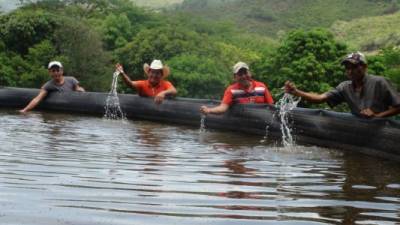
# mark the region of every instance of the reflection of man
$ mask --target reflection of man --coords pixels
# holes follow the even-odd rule
[[[344,181],[341,185],[343,190],[342,192],[341,199],[345,199],[349,202],[367,202],[371,203],[380,201],[379,199],[383,196],[389,198],[398,198],[398,190],[392,189],[388,185],[399,183],[398,176],[400,173],[400,168],[397,162],[377,159],[373,157],[361,154],[355,154],[351,153],[345,155],[342,166],[343,174],[337,174],[330,178],[333,180],[340,180]],[[341,219],[341,224],[355,224],[355,218],[361,218],[371,210],[366,207],[354,209],[356,208],[342,206],[323,210],[319,213],[322,217],[329,218],[334,216],[334,219]],[[399,210],[392,208],[386,213],[396,215],[397,212],[397,218],[400,218]],[[332,192],[326,197],[331,198],[338,198],[337,193]]]
[[[257,169],[249,168],[244,165],[247,162],[244,160],[231,160],[226,160],[223,165],[229,170],[228,177],[244,175],[248,178],[253,177],[251,178],[257,177],[256,175]],[[257,199],[261,198],[259,193],[248,192],[240,191],[228,191],[226,192],[222,192],[218,193],[218,196],[222,197],[240,199]],[[227,183],[235,185],[251,186],[255,186],[259,185],[255,182],[239,181],[230,181]],[[235,209],[250,210],[254,210],[256,207],[248,206],[235,206]],[[220,208],[231,209],[231,206],[224,206]]]
[[[21,113],[25,113],[34,108],[46,97],[49,92],[58,91],[58,92],[71,91],[79,91],[84,92],[85,90],[79,86],[79,82],[73,77],[67,76],[64,77],[63,68],[62,64],[57,61],[53,61],[48,64],[48,70],[49,74],[52,78],[51,80],[44,84],[40,90],[39,94],[33,99],[30,102],[24,109],[20,110]]]
[[[252,173],[257,170],[256,169],[248,168],[243,165],[246,161],[244,160],[228,160],[224,162],[224,166],[230,170],[233,174],[248,174]],[[245,183],[244,181],[243,183]]]
[[[227,111],[232,104],[237,103],[264,103],[273,104],[274,102],[272,97],[268,89],[264,83],[256,81],[251,78],[251,74],[249,70],[249,66],[243,62],[238,62],[233,68],[235,83],[229,86],[225,91],[224,96],[220,105],[215,107],[210,108],[206,106],[202,106],[200,109],[201,113],[208,114],[210,113],[215,114],[221,114]]]
[[[400,97],[397,92],[385,78],[367,74],[367,62],[364,55],[359,52],[348,54],[341,64],[345,67],[345,72],[349,80],[341,83],[333,90],[322,94],[309,93],[300,90],[291,82],[287,81],[285,84],[285,91],[289,93],[307,100],[314,103],[318,103],[327,102],[332,107],[346,101],[353,114],[368,117],[388,117],[400,113]]]

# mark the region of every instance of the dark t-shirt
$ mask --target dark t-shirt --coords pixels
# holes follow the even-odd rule
[[[42,88],[48,92],[56,91],[61,92],[70,91],[74,91],[77,84],[78,86],[79,82],[74,77],[66,76],[64,78],[64,83],[61,85],[57,85],[54,81],[53,79],[45,83]]]
[[[336,88],[332,90],[327,93],[328,97],[327,103],[332,107],[333,107],[343,102],[346,102],[350,108],[352,113],[358,115],[361,110],[369,108],[376,113],[379,113],[388,110],[390,106],[400,106],[400,95],[384,77],[371,75],[366,75],[363,79],[363,86],[361,91],[359,92],[356,91],[351,81],[345,81],[339,84]]]

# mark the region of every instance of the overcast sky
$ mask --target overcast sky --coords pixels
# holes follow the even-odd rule
[[[16,8],[16,4],[20,2],[17,0],[0,0],[0,7],[1,11],[9,11]]]

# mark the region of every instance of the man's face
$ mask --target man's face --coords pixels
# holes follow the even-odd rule
[[[57,67],[53,67],[48,70],[50,75],[54,80],[59,81],[62,79],[63,75],[63,68]]]
[[[365,75],[367,66],[363,64],[353,64],[348,62],[344,64],[346,76],[351,80],[354,81],[362,79],[364,76]]]
[[[153,86],[157,86],[160,82],[162,78],[163,75],[162,70],[150,70],[149,74],[149,78],[148,79],[151,85]]]
[[[235,75],[235,81],[238,82],[243,85],[248,85],[250,80],[251,80],[251,77],[249,71],[245,68],[241,68]]]

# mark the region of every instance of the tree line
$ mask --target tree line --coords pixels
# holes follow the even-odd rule
[[[338,42],[331,32],[324,29],[296,30],[289,32],[278,40],[272,40],[264,36],[248,33],[227,22],[211,22],[200,18],[177,13],[161,12],[155,13],[136,6],[130,0],[46,0],[37,2],[31,2],[10,13],[0,15],[0,85],[38,88],[49,79],[46,67],[47,63],[52,60],[62,61],[67,75],[75,76],[88,91],[108,91],[115,62],[121,62],[132,79],[144,79],[143,64],[149,63],[154,59],[160,59],[171,67],[171,74],[168,79],[177,87],[179,96],[187,97],[219,99],[227,85],[232,82],[232,77],[231,66],[239,60],[249,63],[254,78],[266,82],[276,99],[282,94],[281,88],[285,80],[292,80],[302,89],[309,91],[322,92],[334,87],[345,78],[340,63],[341,58],[350,51],[345,43]],[[385,76],[398,86],[400,85],[400,48],[388,47],[369,57],[369,72]],[[120,85],[120,92],[129,93],[133,91]]]

